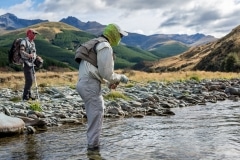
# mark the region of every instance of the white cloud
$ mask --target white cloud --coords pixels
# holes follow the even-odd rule
[[[0,13],[9,12],[14,14],[20,18],[33,19],[42,19],[52,21],[58,21],[69,16],[73,16],[84,22],[91,21],[96,21],[102,24],[115,23],[119,24],[125,31],[142,33],[148,35],[157,33],[166,34],[175,34],[173,33],[190,34],[201,33],[218,37],[222,37],[228,33],[234,28],[239,25],[240,9],[240,0],[203,0],[199,1],[193,0],[147,0],[121,0],[117,1],[109,0],[42,0],[42,3],[37,0],[25,0],[23,3],[17,4],[6,9],[0,9]]]

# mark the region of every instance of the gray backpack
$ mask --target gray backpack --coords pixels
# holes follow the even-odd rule
[[[11,64],[22,65],[23,63],[23,61],[20,54],[20,47],[21,41],[25,38],[18,38],[14,40],[12,44],[11,48],[8,52],[8,57],[10,65]]]
[[[107,42],[107,40],[106,39],[102,37],[97,37],[99,38],[95,38],[84,43],[79,46],[76,51],[75,57],[75,61],[78,63],[80,63],[82,59],[87,61],[96,67],[97,67],[97,60],[96,45],[101,42]]]

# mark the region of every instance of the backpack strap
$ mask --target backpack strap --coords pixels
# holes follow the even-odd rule
[[[24,50],[25,48],[24,52],[21,52],[20,50],[21,59],[22,57],[23,61],[25,61],[29,60],[28,55],[29,53],[30,55],[30,47],[29,46],[26,38],[22,38],[21,42],[20,43],[20,49],[22,45],[23,47],[24,45]],[[25,43],[23,43],[24,40]]]
[[[30,49],[26,38],[24,38],[23,40],[22,38],[22,42],[24,40],[25,41],[26,49],[27,51],[27,48],[29,52],[28,52],[30,55]]]

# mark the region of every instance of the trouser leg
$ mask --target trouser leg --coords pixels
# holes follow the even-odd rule
[[[95,101],[96,102],[92,101],[87,105],[91,107],[87,107],[86,109],[88,120],[88,127],[87,134],[88,144],[90,148],[94,147],[98,147],[100,143],[100,136],[102,128],[103,116],[102,104],[100,103],[98,103],[102,100],[99,99],[98,102]],[[100,105],[99,106],[97,109],[96,105]]]
[[[23,99],[29,99],[29,97],[31,94],[31,88],[33,83],[34,77],[32,67],[30,67],[26,65],[25,64],[23,68],[24,74],[25,82],[24,86]]]
[[[82,98],[85,104],[86,113],[87,115],[87,122],[88,126],[87,131],[87,137],[88,145],[90,148],[94,147],[98,147],[100,143],[100,136],[102,128],[103,119],[104,111],[104,103],[103,98],[101,92],[101,85],[99,81],[94,79],[83,79],[78,82],[77,89],[78,92]]]

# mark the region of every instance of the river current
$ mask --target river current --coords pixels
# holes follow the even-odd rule
[[[170,109],[176,114],[173,116],[147,116],[143,118],[105,119],[101,137],[101,149],[99,154],[95,159],[118,160],[240,160],[240,102],[227,101],[229,100],[216,103],[209,103],[206,105],[200,105],[182,108],[176,108]],[[94,159],[91,154],[87,153],[86,144],[86,124],[82,125],[75,125],[56,127],[49,129],[46,131],[31,135],[24,134],[19,136],[0,138],[0,159],[4,160],[83,160]]]

